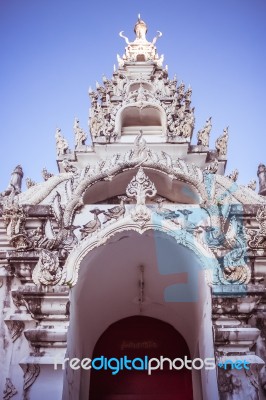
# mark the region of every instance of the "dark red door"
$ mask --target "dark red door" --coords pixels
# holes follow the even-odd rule
[[[93,358],[104,356],[108,358],[114,357],[118,359],[126,355],[129,359],[149,357],[161,358],[160,356],[166,357],[172,360],[176,358],[184,358],[185,355],[190,358],[188,347],[183,337],[170,325],[157,319],[141,316],[137,316],[121,320],[110,326],[103,334],[98,341],[94,349]],[[116,375],[112,375],[111,370],[92,370],[91,379],[89,400],[193,400],[192,383],[191,371],[184,368],[180,370],[169,370],[167,362],[162,370],[157,370],[148,375],[147,371],[133,370],[125,370],[119,371]]]

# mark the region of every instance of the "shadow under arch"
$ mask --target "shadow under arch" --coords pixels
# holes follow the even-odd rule
[[[177,204],[199,204],[202,200],[202,194],[203,190],[200,191],[196,186],[193,180],[188,176],[184,180],[184,176],[178,176],[174,178],[168,173],[158,167],[156,169],[151,166],[145,166],[145,172],[155,185],[159,196],[162,196]],[[134,166],[123,170],[114,176],[112,176],[112,180],[100,180],[87,187],[84,191],[82,197],[84,204],[95,204],[116,196],[125,194],[127,185],[136,174],[138,169]]]
[[[175,370],[166,359],[173,360],[178,358],[184,361],[185,355],[190,360],[190,353],[186,341],[170,324],[154,318],[140,315],[125,318],[114,323],[108,327],[98,340],[93,351],[93,359],[98,359],[98,367],[105,356],[108,360],[113,359],[110,364],[113,369],[105,370],[92,370],[89,400],[115,400],[123,398],[123,400],[193,400],[192,379],[191,370],[185,369]],[[149,375],[145,365],[145,359],[157,358],[159,360],[162,355],[165,360],[162,365],[163,369],[155,369]],[[180,363],[178,359],[175,366],[179,369]],[[120,362],[121,358],[126,361],[126,365]],[[158,364],[153,362],[154,367]]]
[[[152,222],[141,229],[128,218],[113,224],[101,231],[101,237],[84,239],[67,261],[68,278],[74,286],[70,294],[70,326],[68,336],[68,357],[75,358],[92,357],[94,347],[102,333],[113,323],[124,318],[140,315],[158,319],[169,324],[184,337],[188,345],[191,357],[214,358],[213,347],[210,288],[206,282],[204,260],[211,259],[211,254],[185,237],[179,237],[167,221],[164,227],[160,222]],[[76,399],[87,400],[89,393],[90,371],[75,371],[68,369],[65,376],[63,400]],[[217,394],[217,386],[214,371],[192,371],[194,400],[214,399]],[[190,287],[192,298],[172,298],[171,291],[177,292],[179,286],[188,289],[188,270],[191,277],[196,277]],[[143,278],[144,288],[143,299],[140,310],[140,266],[143,266]],[[212,259],[209,268],[216,262]],[[197,296],[192,295],[196,290]]]

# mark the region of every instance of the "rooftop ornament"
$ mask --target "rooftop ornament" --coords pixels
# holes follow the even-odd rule
[[[157,60],[161,66],[163,56],[159,59],[156,49],[155,44],[160,36],[161,38],[163,32],[157,31],[157,35],[153,38],[152,42],[149,42],[146,37],[146,34],[148,30],[146,23],[141,19],[139,13],[138,19],[134,27],[134,31],[136,36],[134,41],[130,42],[127,36],[125,36],[123,30],[118,35],[124,39],[127,45],[126,49],[126,53],[121,59],[119,56],[119,66],[122,66],[123,60],[132,61],[140,61]]]

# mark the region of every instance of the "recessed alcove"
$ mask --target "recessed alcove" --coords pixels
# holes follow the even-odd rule
[[[138,54],[136,58],[136,61],[141,62],[145,62],[146,61],[145,56],[144,54]]]
[[[157,108],[149,106],[143,107],[130,107],[129,105],[129,107],[125,109],[121,116],[121,119],[122,131],[124,127],[137,126],[161,126],[162,120],[160,111]]]
[[[116,131],[120,132],[120,136],[126,136],[137,135],[142,129],[143,135],[156,136],[162,136],[166,131],[166,117],[165,112],[161,106],[152,104],[147,102],[136,102],[136,103],[128,105],[123,108],[118,112],[116,122]]]

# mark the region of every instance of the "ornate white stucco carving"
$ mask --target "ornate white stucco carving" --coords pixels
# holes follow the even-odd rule
[[[28,189],[33,186],[36,185],[36,182],[34,181],[30,178],[26,178],[26,185]]]
[[[48,250],[42,249],[40,255],[38,262],[34,269],[32,274],[32,278],[35,284],[39,285],[40,283],[44,285],[54,285],[63,283],[64,277],[62,272],[62,268],[60,268],[58,254],[57,252],[52,252]]]
[[[228,131],[228,127],[223,130],[223,134],[216,140],[215,144],[217,152],[219,157],[226,157],[227,153],[228,139],[229,138]]]
[[[91,105],[89,125],[93,146],[85,145],[87,135],[76,118],[74,124],[75,148],[72,153],[59,128],[56,133],[56,146],[60,173],[55,176],[45,169],[41,172],[45,182],[37,183],[27,179],[27,191],[21,193],[23,171],[19,165],[13,172],[8,187],[0,196],[0,212],[2,216],[1,246],[4,250],[0,259],[4,272],[0,279],[0,286],[4,285],[5,296],[17,310],[5,322],[7,326],[5,339],[9,346],[23,347],[25,343],[34,347],[34,352],[20,364],[24,371],[24,398],[30,397],[28,390],[40,374],[36,387],[44,387],[40,371],[46,369],[57,346],[64,352],[69,311],[68,285],[73,286],[79,281],[79,268],[91,268],[89,253],[105,245],[131,235],[132,231],[144,236],[160,238],[167,235],[178,244],[193,252],[200,263],[199,270],[204,270],[207,283],[213,287],[213,321],[219,326],[215,335],[218,344],[214,350],[220,352],[232,351],[250,352],[259,335],[259,329],[248,327],[247,322],[252,324],[254,316],[265,290],[262,277],[257,273],[264,261],[266,245],[266,198],[255,193],[254,181],[246,187],[236,184],[238,172],[234,171],[227,177],[223,176],[228,140],[228,128],[216,141],[216,151],[208,150],[211,127],[211,117],[197,134],[197,145],[190,144],[195,122],[194,109],[191,105],[192,89],[175,78],[169,79],[167,66],[163,66],[164,56],[158,57],[155,45],[161,32],[151,42],[146,39],[147,25],[139,18],[135,26],[135,39],[130,41],[121,31],[120,35],[126,42],[126,54],[118,58],[118,65],[110,79],[103,75],[102,83],[96,82],[96,90],[89,90]],[[221,394],[233,393],[239,397],[244,391],[244,382],[248,382],[249,393],[256,396],[259,383],[257,376],[252,371],[239,378],[227,370],[221,379]],[[12,359],[9,372],[4,376],[11,376],[16,388],[8,377],[3,395],[5,400],[15,395],[19,387],[12,371]],[[258,173],[261,195],[265,186],[265,166],[260,164]],[[223,326],[232,322],[240,327],[232,331]],[[146,298],[140,289],[140,305]],[[144,269],[139,285],[143,290]],[[265,389],[264,374],[260,381]],[[34,329],[27,329],[32,322]],[[249,229],[243,229],[246,221]],[[248,321],[252,311],[252,321]],[[257,259],[260,254],[262,261]]]
[[[152,198],[156,195],[157,191],[154,184],[151,181],[145,174],[141,166],[138,171],[136,176],[132,179],[128,186],[127,185],[126,193],[128,197],[132,197],[136,199],[136,205],[134,209],[131,213],[132,218],[134,221],[139,223],[142,228],[150,218],[150,212],[146,206],[146,197]]]
[[[56,142],[57,157],[58,156],[60,156],[66,154],[68,150],[68,144],[66,140],[61,133],[61,129],[59,128],[57,128],[55,136]]]
[[[259,229],[246,229],[246,232],[248,244],[251,248],[266,248],[266,205],[263,205],[263,206],[259,208],[256,215],[256,219],[259,225]]]
[[[5,388],[3,394],[3,400],[8,400],[12,398],[13,396],[17,394],[17,390],[13,384],[10,378],[6,378],[6,383]]]
[[[79,122],[78,118],[75,118],[74,124],[73,128],[75,137],[75,148],[78,149],[85,145],[85,142],[87,138],[87,135],[83,129],[79,126]]]
[[[162,33],[158,31],[157,36],[150,42],[146,39],[147,27],[146,23],[141,19],[139,14],[137,23],[135,25],[134,31],[136,35],[135,41],[130,42],[128,38],[124,36],[123,31],[119,33],[120,37],[125,39],[127,46],[125,50],[125,54],[123,57],[123,62],[128,61],[132,62],[133,61],[148,61],[152,60],[157,62],[160,66],[160,60],[157,54],[155,44],[158,38],[162,36]],[[141,59],[137,57],[143,56],[144,57]]]
[[[40,373],[40,365],[38,364],[24,364],[23,363],[22,368],[24,372],[24,386],[23,384],[24,395],[26,398],[26,393],[27,393],[29,389],[33,384],[39,375]]]
[[[154,213],[144,225],[140,224],[138,220],[134,221],[130,212],[124,218],[109,224],[101,229],[97,235],[89,236],[76,245],[68,257],[65,264],[66,279],[66,283],[71,286],[75,285],[78,279],[79,269],[82,261],[87,254],[94,249],[105,244],[107,240],[111,238],[119,232],[126,232],[132,230],[141,234],[150,230],[160,231],[169,235],[170,236],[175,238],[177,242],[194,251],[201,261],[202,265],[205,270],[206,277],[208,284],[216,284],[220,282],[219,273],[219,264],[213,252],[208,247],[197,241],[193,235],[180,229],[175,229],[174,225],[171,221],[166,219],[162,221],[162,217],[155,214]]]
[[[255,191],[256,189],[257,184],[256,180],[251,180],[247,185],[248,189],[249,187],[250,189]]]
[[[209,138],[212,126],[211,121],[211,116],[206,122],[205,126],[200,130],[198,131],[197,138],[197,144],[206,147],[210,146],[209,145]]]
[[[96,90],[89,89],[89,95],[91,99],[91,106],[89,118],[90,131],[94,142],[105,143],[111,143],[119,141],[121,137],[124,119],[124,111],[129,107],[134,107],[136,116],[136,125],[141,125],[141,115],[145,110],[154,115],[159,114],[162,134],[167,142],[190,142],[192,135],[195,121],[194,110],[191,106],[192,89],[188,87],[187,91],[182,81],[177,89],[177,82],[176,75],[171,81],[168,77],[168,68],[162,66],[163,56],[159,58],[154,44],[161,33],[150,43],[146,38],[146,32],[147,28],[145,22],[139,19],[135,26],[136,39],[131,43],[122,31],[119,35],[127,41],[126,54],[122,58],[118,56],[119,69],[114,71],[112,78],[103,77],[103,86],[96,82]],[[148,74],[140,68],[144,62],[154,66]],[[139,72],[132,75],[128,69],[132,65],[140,67]],[[129,126],[134,126],[134,122],[130,122]],[[158,121],[154,124],[158,126]]]
[[[233,170],[228,176],[228,177],[231,181],[236,182],[238,178],[239,172],[237,169]]]

